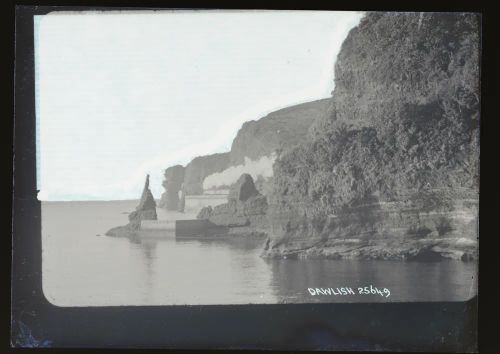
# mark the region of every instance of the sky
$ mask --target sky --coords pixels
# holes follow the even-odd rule
[[[162,193],[161,183],[164,169],[175,164],[186,164],[196,156],[229,151],[232,141],[243,122],[258,119],[277,109],[332,96],[335,58],[349,30],[358,24],[362,14],[357,12],[295,11],[211,11],[179,10],[175,11],[101,12],[59,12],[35,17],[35,75],[37,134],[37,186],[39,200],[113,200],[136,199],[140,196],[146,173],[150,174],[150,188],[157,199]]]

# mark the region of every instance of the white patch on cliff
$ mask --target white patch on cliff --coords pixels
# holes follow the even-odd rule
[[[255,182],[258,177],[268,178],[273,176],[273,165],[277,155],[274,153],[268,156],[264,156],[257,160],[252,160],[247,157],[246,156],[244,164],[232,166],[225,170],[218,173],[215,173],[206,177],[203,182],[203,189],[205,190],[214,189],[234,184],[242,174],[246,173],[250,174]]]

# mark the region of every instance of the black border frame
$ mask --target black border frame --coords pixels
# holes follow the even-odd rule
[[[47,7],[22,6],[16,8],[15,123],[14,135],[15,143],[14,167],[13,230],[11,337],[11,345],[15,347],[43,346],[56,347],[107,348],[255,349],[300,350],[372,350],[468,352],[477,351],[477,296],[466,302],[440,303],[397,303],[264,305],[200,306],[134,306],[87,308],[64,308],[51,305],[44,297],[41,284],[40,204],[36,198],[36,191],[33,21],[31,16],[55,10],[79,10],[81,6]],[[457,4],[453,11],[466,11],[483,12],[478,7]],[[483,76],[481,130],[483,134],[485,94],[486,83]],[[417,10],[445,11],[450,8],[421,9]],[[325,9],[320,7],[297,7],[297,9]],[[101,10],[116,10],[116,8],[90,7]],[[397,10],[417,11],[416,8],[401,8]],[[279,8],[275,6],[263,6],[257,8]],[[482,69],[486,64],[483,51]],[[368,5],[365,10],[373,10]],[[140,8],[127,7],[136,10]]]

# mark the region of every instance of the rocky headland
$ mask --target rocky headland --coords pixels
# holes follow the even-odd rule
[[[447,258],[469,260],[477,257],[477,238],[479,174],[479,20],[475,14],[447,13],[368,13],[356,28],[352,29],[343,44],[335,65],[335,86],[328,114],[315,121],[305,142],[283,152],[274,163],[273,193],[268,198],[270,227],[269,238],[263,255],[270,257],[312,257],[394,259],[436,259]]]
[[[158,206],[168,210],[177,210],[178,194],[183,184],[186,195],[195,195],[203,193],[203,182],[206,177],[212,174],[223,171],[232,166],[244,164],[246,159],[256,160],[265,156],[269,156],[277,151],[291,147],[306,139],[308,130],[315,119],[326,114],[330,102],[329,98],[288,107],[271,113],[259,119],[246,122],[241,127],[233,141],[230,152],[196,157],[184,167],[179,165],[169,167],[165,170],[163,186],[165,189]],[[270,190],[270,179],[260,178],[254,181],[257,188],[262,192]]]

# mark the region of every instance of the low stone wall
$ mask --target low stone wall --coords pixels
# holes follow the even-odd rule
[[[175,226],[176,222],[175,220],[142,220],[141,222],[140,229],[143,230],[175,230]]]
[[[184,211],[187,213],[197,213],[204,207],[210,206],[214,207],[221,204],[227,203],[228,199],[228,194],[206,194],[202,195],[187,195],[185,198],[185,207]]]

